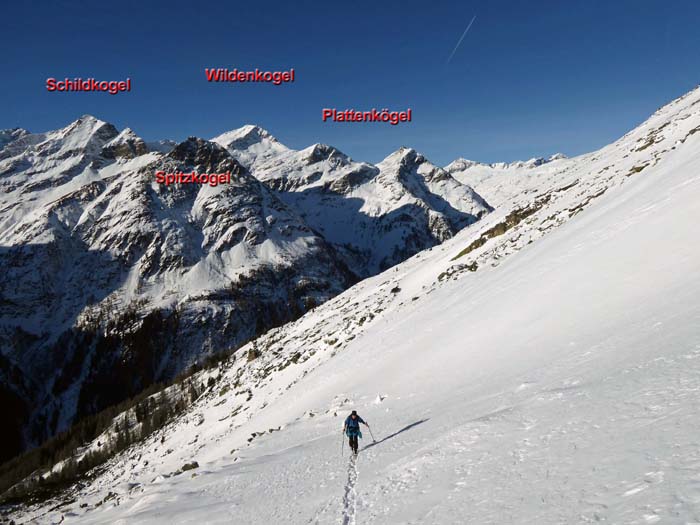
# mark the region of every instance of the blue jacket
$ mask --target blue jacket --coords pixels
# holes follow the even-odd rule
[[[348,416],[345,421],[345,427],[346,431],[349,435],[359,433],[360,423],[367,425],[366,423],[359,415],[353,420],[352,416]]]

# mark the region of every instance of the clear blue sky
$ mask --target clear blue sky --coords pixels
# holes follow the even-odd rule
[[[85,113],[134,130],[147,140],[162,138],[183,139],[192,134],[207,138],[248,123],[261,125],[291,147],[300,148],[316,142],[330,143],[357,159],[376,162],[402,145],[413,146],[439,165],[461,156],[482,161],[509,161],[560,152],[572,155],[599,148],[622,135],[666,102],[695,87],[700,81],[700,2],[694,0],[542,1],[403,1],[304,2],[96,1],[4,2],[0,24],[0,45],[2,66],[0,128],[23,127],[35,132],[61,127]],[[205,82],[204,67],[280,69],[295,67],[297,83],[280,86]],[[402,125],[322,123],[321,107],[413,109],[413,123]],[[46,77],[132,78],[133,92],[126,94],[48,93],[45,88]],[[447,59],[474,14],[477,19],[449,64]]]

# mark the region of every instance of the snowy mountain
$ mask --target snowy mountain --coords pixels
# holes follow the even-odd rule
[[[491,209],[475,192],[456,181],[430,182],[435,175],[411,173],[411,188],[401,186],[399,172],[392,174],[399,201],[366,220],[361,202],[382,203],[379,184],[366,186],[362,195],[336,195],[332,204],[344,210],[346,220],[368,230],[345,228],[341,246],[331,216],[307,218],[313,197],[297,204],[284,193],[254,177],[241,161],[252,167],[284,154],[290,157],[264,172],[272,177],[295,179],[297,170],[316,162],[279,144],[266,131],[250,126],[225,134],[227,150],[215,142],[191,138],[175,146],[167,141],[149,145],[128,128],[121,131],[93,117],[85,115],[64,129],[36,134],[19,129],[0,132],[0,258],[4,271],[0,281],[0,397],[12,410],[6,458],[65,429],[75,420],[125,400],[154,383],[167,381],[210,356],[233,351],[244,342],[319,305],[359,280],[452,236]],[[185,184],[162,185],[154,181],[157,170],[169,172],[231,173],[232,182],[216,186]],[[454,193],[459,212],[439,200],[442,187]],[[343,167],[328,167],[328,177],[341,179],[346,174]],[[369,172],[380,177],[378,168],[368,167]],[[346,254],[362,251],[360,259]]]
[[[481,163],[461,158],[447,165],[444,169],[459,181],[468,184],[474,184],[486,188],[486,192],[490,192],[490,198],[495,200],[494,204],[508,199],[511,194],[500,195],[497,188],[492,187],[495,181],[503,180],[505,185],[509,185],[511,180],[518,177],[527,179],[529,175],[545,172],[555,172],[567,158],[564,154],[556,154],[546,159],[540,157],[531,159],[527,161],[518,161],[510,163]]]
[[[525,161],[517,161],[509,163],[502,162],[490,163],[483,163],[463,158],[458,158],[446,166],[444,169],[450,173],[461,172],[469,170],[475,171],[478,170],[485,171],[494,170],[520,170],[537,168],[551,162],[568,158],[564,153],[556,153],[547,158],[541,157],[535,157]]]
[[[257,126],[251,125],[246,125],[241,128],[227,132],[210,140],[221,145],[225,148],[242,164],[252,171],[256,165],[263,163],[278,156],[293,152],[281,143],[267,131]]]
[[[447,241],[357,285],[291,323],[264,334],[216,368],[199,372],[191,380],[206,388],[179,417],[110,460],[63,497],[40,505],[15,507],[7,517],[17,521],[101,523],[532,523],[691,523],[699,520],[697,422],[700,364],[700,248],[696,242],[700,180],[700,88],[660,109],[649,120],[606,148],[574,159],[562,159],[516,173],[495,172],[484,178],[485,194],[498,197],[494,211]],[[354,408],[371,424],[357,460],[341,453],[341,420]],[[110,429],[77,451],[77,460],[116,437]],[[135,432],[142,423],[130,412],[114,420]],[[377,168],[386,175],[402,162],[399,154]]]
[[[304,221],[333,245],[348,266],[361,278],[373,275],[449,238],[490,211],[490,206],[469,187],[459,182],[413,150],[404,148],[392,154],[376,166],[356,162],[330,145],[316,144],[299,152],[283,148],[270,135],[242,128],[246,132],[245,155],[238,154],[244,163],[251,151],[255,152],[255,162],[247,164],[253,175],[274,190],[282,201],[299,212]],[[230,142],[231,134],[227,134],[225,139],[218,137],[213,140],[229,148],[242,146],[241,138]],[[233,132],[237,138],[242,133]]]

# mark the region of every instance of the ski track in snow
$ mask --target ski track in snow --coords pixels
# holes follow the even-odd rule
[[[358,476],[357,465],[357,456],[351,452],[348,468],[348,476],[343,501],[343,514],[342,525],[356,525],[356,518],[357,496],[356,485]]]

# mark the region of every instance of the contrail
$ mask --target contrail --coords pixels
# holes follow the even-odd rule
[[[455,54],[460,45],[470,29],[476,18],[476,14],[474,16],[469,23],[465,30],[449,57],[447,61],[448,65]]]

